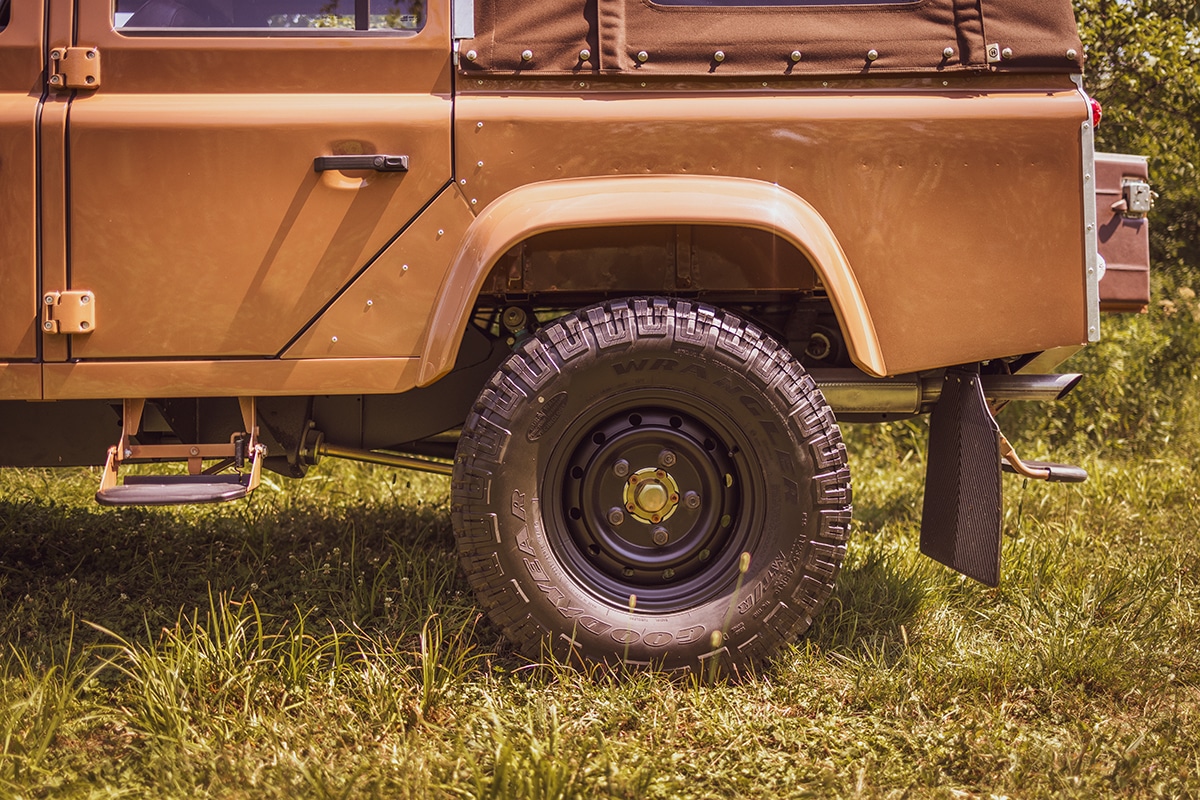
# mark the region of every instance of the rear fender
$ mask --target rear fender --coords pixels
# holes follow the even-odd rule
[[[486,277],[503,254],[527,238],[550,231],[614,226],[687,224],[743,227],[771,232],[792,244],[809,259],[829,296],[843,332],[851,359],[868,374],[881,377],[888,373],[866,302],[850,265],[832,230],[816,210],[798,195],[775,184],[743,178],[672,175],[652,175],[569,179],[534,183],[510,191],[485,208],[471,224],[439,290],[422,354],[418,383],[426,386],[444,375],[452,366],[461,336]]]

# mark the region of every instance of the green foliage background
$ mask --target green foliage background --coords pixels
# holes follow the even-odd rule
[[[1103,321],[1103,342],[1087,348],[1063,367],[1090,375],[1067,403],[1046,415],[1046,406],[1006,411],[1006,426],[1018,420],[1027,440],[1043,440],[1048,449],[1073,449],[1081,455],[1111,450],[1150,458],[1172,447],[1200,453],[1200,305],[1195,294],[1200,287],[1200,10],[1194,0],[1077,0],[1076,9],[1086,53],[1086,88],[1104,107],[1104,118],[1097,131],[1097,150],[1143,154],[1150,158],[1152,183],[1159,196],[1151,215],[1153,302],[1144,315],[1107,315]]]

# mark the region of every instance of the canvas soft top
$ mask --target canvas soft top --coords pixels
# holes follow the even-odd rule
[[[875,3],[858,0],[830,0],[824,5],[792,0],[475,0],[476,36],[461,43],[462,67],[466,72],[557,74],[621,73],[636,72],[660,75],[766,75],[910,73],[988,70],[1076,73],[1082,70],[1082,49],[1070,0],[917,0],[913,2]]]

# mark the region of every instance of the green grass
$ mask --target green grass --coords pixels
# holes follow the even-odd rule
[[[524,661],[477,610],[455,562],[445,479],[329,462],[303,482],[266,483],[250,500],[215,508],[104,510],[90,500],[99,479],[93,470],[8,470],[0,477],[0,797],[494,797],[1177,797],[1200,796],[1200,491],[1188,454],[1137,458],[1100,454],[1087,462],[1093,478],[1081,486],[1046,486],[1006,476],[1003,583],[993,590],[964,579],[917,554],[923,461],[921,425],[900,422],[885,430],[850,427],[857,524],[837,593],[808,636],[769,667],[737,684],[713,685],[650,673],[620,675]]]

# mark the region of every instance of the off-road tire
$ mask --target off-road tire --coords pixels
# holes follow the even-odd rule
[[[709,668],[711,659],[734,669],[763,661],[804,632],[831,593],[843,556],[851,515],[851,490],[845,448],[831,411],[815,384],[788,350],[764,331],[729,312],[695,302],[648,298],[616,301],[582,309],[550,323],[517,347],[487,383],[466,422],[457,451],[452,490],[452,514],[462,565],[483,607],[522,653],[537,660],[549,649],[558,657],[654,665],[668,669]]]

